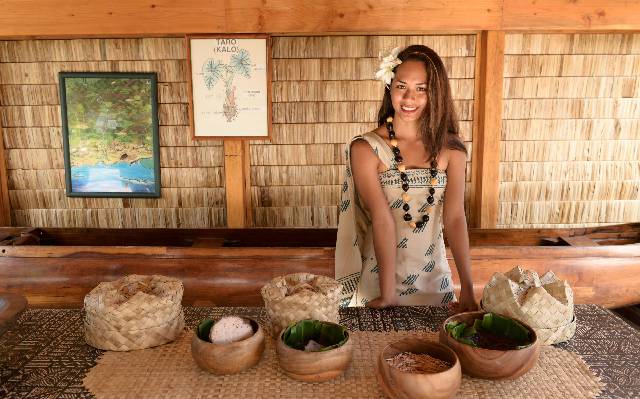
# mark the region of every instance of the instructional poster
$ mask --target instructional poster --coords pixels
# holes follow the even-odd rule
[[[210,137],[214,136],[231,137],[247,136],[252,137],[268,137],[267,53],[267,39],[263,38],[190,38],[193,121],[195,137]]]

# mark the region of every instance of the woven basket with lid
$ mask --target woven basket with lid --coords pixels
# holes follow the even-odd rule
[[[99,283],[84,299],[85,319],[85,339],[88,344],[99,349],[119,351],[125,351],[146,348],[163,344],[172,341],[177,338],[184,328],[184,316],[181,304],[184,289],[181,281],[173,278],[157,275],[152,276],[130,275],[116,281]]]
[[[268,319],[268,331],[275,338],[279,332],[293,322],[305,319],[312,319],[339,323],[338,306],[342,285],[332,278],[308,273],[295,273],[284,276],[280,276],[273,279],[260,290],[264,301]]]
[[[484,289],[481,305],[484,310],[501,314],[523,321],[532,327],[535,331],[541,344],[546,345],[562,342],[572,338],[575,332],[576,324],[572,289],[566,281],[559,279],[550,271],[539,277],[535,271],[524,270],[520,267],[516,267],[505,273],[495,273]]]

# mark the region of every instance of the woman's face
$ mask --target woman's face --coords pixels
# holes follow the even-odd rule
[[[390,91],[392,104],[395,112],[395,117],[408,122],[417,121],[425,110],[427,103],[427,72],[423,63],[415,60],[408,60],[399,65],[396,70],[394,79],[392,81]]]

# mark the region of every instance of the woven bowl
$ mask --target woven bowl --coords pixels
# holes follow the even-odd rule
[[[524,348],[508,350],[498,350],[475,347],[460,342],[448,334],[445,329],[446,324],[453,321],[465,322],[469,325],[473,324],[474,320],[482,318],[486,312],[480,311],[474,311],[457,314],[446,319],[440,328],[439,341],[453,350],[459,358],[463,373],[475,377],[487,379],[514,379],[528,372],[536,363],[539,356],[540,348],[536,333],[529,325],[519,322],[530,331],[532,339],[532,344]]]
[[[550,345],[558,343],[567,341],[573,337],[575,333],[576,327],[576,320],[575,315],[571,322],[564,325],[553,328],[533,328],[535,330],[541,345]]]
[[[417,338],[406,338],[387,345],[381,352],[378,358],[377,371],[378,382],[384,393],[390,398],[407,399],[421,398],[442,399],[454,397],[461,384],[461,370],[460,363],[455,353],[445,345]],[[385,360],[403,352],[409,352],[417,354],[426,354],[449,363],[451,367],[444,371],[436,373],[412,373],[403,371],[388,364]]]
[[[159,275],[148,276],[142,275],[129,275],[114,281],[101,283],[89,292],[84,298],[85,320],[85,340],[89,345],[104,350],[127,351],[147,348],[164,344],[174,340],[183,332],[184,318],[181,303],[184,288],[181,280]]]
[[[555,326],[546,328],[540,327],[535,327],[536,320],[530,322],[533,329],[535,331],[540,345],[551,345],[567,341],[571,339],[574,336],[576,328],[576,319],[574,313],[570,322],[565,323]],[[528,322],[521,319],[515,315],[508,313],[500,313],[506,316],[513,318],[524,324]],[[480,301],[480,309],[486,312],[490,312],[491,310],[485,307],[482,301]]]
[[[308,273],[295,273],[277,277],[261,288],[261,294],[263,298],[268,319],[267,326],[270,335],[275,338],[278,336],[279,332],[293,322],[305,319],[311,319],[339,323],[339,313],[338,313],[340,293],[342,289],[342,285],[332,278]],[[314,290],[296,290],[296,287],[309,286]]]
[[[238,373],[255,365],[260,361],[265,347],[265,336],[262,327],[254,319],[246,318],[251,323],[254,333],[252,336],[243,340],[224,344],[216,344],[202,340],[194,333],[191,345],[191,353],[197,365],[204,370],[216,375],[233,374]]]
[[[308,382],[321,382],[330,380],[336,378],[344,372],[351,362],[353,349],[353,343],[351,338],[348,334],[346,342],[342,345],[334,349],[323,351],[317,351],[309,352],[292,348],[285,344],[283,339],[283,335],[286,330],[284,328],[278,336],[276,347],[276,351],[279,365],[286,375],[293,379]],[[338,324],[325,322],[329,324]]]

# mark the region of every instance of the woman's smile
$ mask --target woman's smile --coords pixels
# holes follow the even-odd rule
[[[418,107],[414,106],[407,106],[403,105],[401,106],[401,110],[403,113],[410,114],[415,113],[418,109]]]

